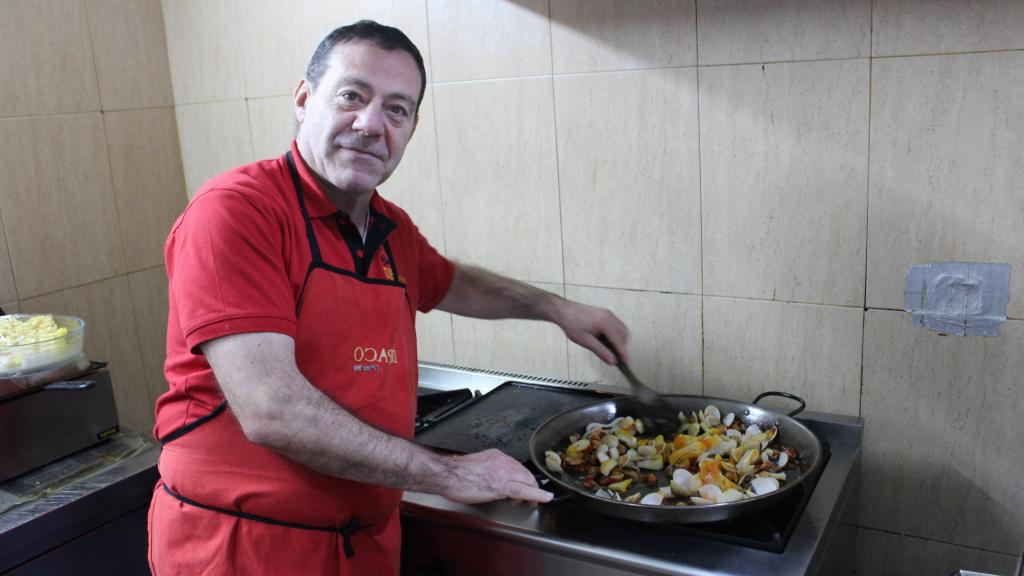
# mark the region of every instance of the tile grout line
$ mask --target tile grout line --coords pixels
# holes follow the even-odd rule
[[[581,76],[682,69],[695,68],[720,68],[736,66],[753,66],[771,64],[791,64],[825,62],[835,62],[874,59],[911,58],[937,56],[956,56],[961,55],[1018,52],[1024,52],[1024,48],[1018,49],[1007,49],[913,54],[880,56],[862,55],[827,58],[814,58],[783,60],[772,60],[741,62],[734,62],[715,64],[702,64],[675,66],[660,66],[633,68],[625,68],[559,73],[554,76]],[[448,80],[435,83],[442,85],[451,85],[506,81],[527,79],[544,78],[546,74],[533,75],[471,78],[459,80]]]
[[[875,0],[873,0],[869,5],[869,34],[868,83],[867,96],[868,100],[867,119],[867,158],[865,192],[865,227],[864,236],[865,240],[863,304],[861,328],[861,355],[859,382],[858,409],[858,416],[863,417],[863,407],[865,380],[866,338],[867,296],[868,287],[870,226],[871,159],[871,128],[872,100],[873,60],[870,55],[874,53],[874,27],[873,12]]]
[[[909,533],[890,530],[853,523],[842,523],[841,525],[852,527],[861,530],[873,531],[891,535],[947,545],[960,547],[982,552],[1009,556],[1013,558],[1017,558],[1017,552],[1006,552],[944,540],[919,536]]]
[[[122,277],[126,278],[131,275],[151,271],[158,268],[162,269],[164,264],[158,264],[139,269],[127,271],[123,273],[105,277],[78,284],[72,285],[29,296],[17,298],[19,302],[23,302],[35,299],[54,295],[59,293],[82,288],[116,279]]]
[[[97,109],[87,110],[49,112],[36,114],[26,114],[0,117],[0,122],[7,121],[27,120],[42,119],[54,117],[96,114],[121,113],[166,109],[173,109],[178,106],[174,104],[163,104],[159,105],[150,105],[134,107],[118,108],[112,108],[108,109],[101,106]],[[219,103],[219,101],[207,103]],[[199,104],[206,104],[206,102]]]
[[[7,226],[3,223],[3,210],[0,210],[0,227],[3,231],[3,236],[4,247],[7,257],[8,266],[11,272],[11,279],[14,290],[14,301],[16,302],[20,300],[17,278],[14,272],[14,261],[11,254],[10,243],[6,237]]]
[[[753,66],[765,64],[787,64],[907,58],[942,56],[954,56],[978,54],[990,54],[1024,52],[1024,48],[991,50],[876,56],[875,55],[791,60],[772,60],[715,64],[703,64],[680,66],[667,66],[636,68],[628,68],[552,74],[557,77],[581,76],[684,69],[693,68],[721,68],[733,66]],[[262,100],[278,98],[287,98],[291,94],[271,94],[266,95],[183,102],[173,100],[170,104],[146,106],[134,108],[120,108],[92,110],[68,112],[56,112],[3,117],[0,120],[32,118],[47,116],[91,113],[100,112],[114,112],[163,108],[172,108],[231,102],[242,100]],[[440,81],[433,81],[429,84],[444,85],[454,85],[547,78],[548,74],[531,75]]]
[[[698,178],[698,195],[700,274],[701,279],[699,300],[700,318],[700,349],[701,353],[700,378],[701,395],[707,395],[705,374],[706,370],[705,304],[705,294],[704,285],[705,281],[704,268],[703,215],[702,155],[701,136],[700,84],[699,25],[699,0],[694,0],[694,39],[696,68],[697,140],[698,164],[697,168]]]
[[[102,109],[102,95],[98,77],[99,73],[94,49],[90,15],[86,1],[82,0],[82,6],[85,16],[87,32],[89,43],[90,58],[93,64],[97,93],[97,98],[100,105],[100,121],[103,138],[103,151],[107,161],[108,174],[117,228],[118,241],[121,251],[122,263],[125,270],[124,274],[127,278],[128,261],[121,216],[121,210],[119,205],[117,189],[115,183],[113,165],[110,152],[110,142],[107,136],[107,127],[106,116]]]
[[[560,246],[560,256],[562,272],[562,297],[567,299],[566,280],[566,251],[564,235],[565,224],[563,220],[564,211],[562,203],[562,195],[561,176],[557,122],[557,104],[554,69],[553,24],[551,14],[551,0],[548,0],[549,44],[549,56],[551,67],[550,79],[552,91],[552,118],[555,150],[556,190],[558,198]],[[565,356],[565,374],[570,377],[569,369],[571,352],[567,344]]]
[[[252,111],[249,104],[249,99],[245,97],[244,101],[246,110],[246,124],[248,131],[249,138],[248,138],[250,146],[251,162],[254,162],[258,160],[255,153],[255,148]]]
[[[441,203],[440,208],[441,221],[442,247],[444,255],[448,257],[446,218],[445,213],[445,196],[441,178],[440,139],[438,134],[439,126],[439,117],[437,113],[437,100],[434,88],[436,83],[432,77],[432,81],[428,84],[431,94],[431,107],[434,121],[433,125],[434,131],[433,135],[435,151],[435,160],[437,167],[437,185]],[[426,29],[428,54],[432,75],[437,73],[433,61],[434,51],[430,39],[430,24],[428,0],[423,0],[423,6]],[[453,315],[448,313],[449,337],[452,353],[452,363],[456,362],[455,350],[454,319]]]

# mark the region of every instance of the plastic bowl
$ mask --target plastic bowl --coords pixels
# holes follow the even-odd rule
[[[0,339],[0,378],[26,375],[59,368],[72,362],[81,354],[83,348],[85,322],[76,316],[52,315],[56,325],[68,328],[65,336],[28,344],[7,345]],[[4,317],[17,319],[23,322],[39,314],[12,314]]]

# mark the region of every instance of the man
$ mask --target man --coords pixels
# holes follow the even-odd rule
[[[417,384],[415,313],[433,308],[480,318],[528,318],[555,321],[571,339],[612,363],[615,356],[596,339],[603,334],[623,354],[628,330],[611,312],[576,303],[483,270],[450,262],[430,247],[404,212],[374,192],[395,169],[416,126],[425,84],[423,61],[414,45],[399,30],[364,21],[332,31],[320,44],[293,96],[298,128],[291,150],[283,158],[253,163],[214,178],[203,186],[173,228],[165,246],[170,300],[166,373],[171,389],[158,400],[155,433],[164,445],[159,465],[161,476],[150,510],[150,563],[155,574],[397,574],[399,558],[398,504],[403,489],[434,493],[466,504],[501,499],[542,503],[550,498],[522,465],[495,449],[453,458],[411,444]]]

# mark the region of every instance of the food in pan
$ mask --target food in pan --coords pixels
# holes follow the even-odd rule
[[[795,450],[781,446],[777,438],[778,428],[774,426],[764,431],[756,423],[748,426],[732,413],[722,416],[717,406],[710,405],[696,413],[679,413],[680,430],[670,438],[644,436],[643,421],[630,416],[620,417],[607,424],[591,423],[582,434],[572,434],[563,450],[545,452],[545,463],[548,469],[557,474],[565,472],[575,476],[582,487],[600,497],[632,503],[655,505],[702,505],[733,502],[766,494],[778,490],[786,481],[785,469],[797,466],[799,456]]]

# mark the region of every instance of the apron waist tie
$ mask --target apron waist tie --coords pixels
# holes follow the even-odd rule
[[[353,517],[342,527],[331,527],[315,526],[285,521],[244,512],[206,505],[174,492],[165,483],[161,486],[170,495],[180,501],[191,506],[248,520],[291,528],[324,532],[336,533],[341,535],[343,539],[343,547],[346,558],[351,558],[356,554],[351,542],[351,536],[361,529],[371,528],[373,524],[363,525],[358,518]]]

